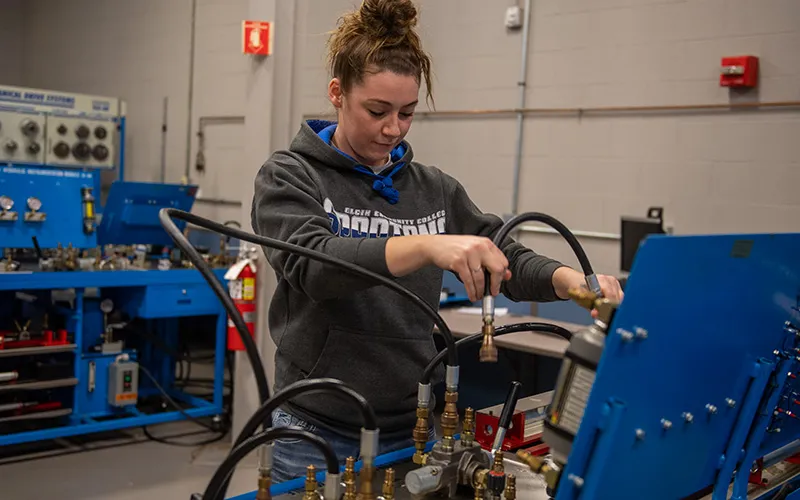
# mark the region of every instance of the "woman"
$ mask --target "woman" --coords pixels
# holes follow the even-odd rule
[[[261,169],[255,181],[252,221],[255,232],[326,253],[395,279],[437,308],[444,269],[458,274],[473,302],[483,297],[485,270],[491,275],[491,292],[521,301],[551,301],[567,298],[567,289],[584,284],[584,275],[508,239],[499,249],[489,240],[502,224],[501,218],[481,212],[456,180],[439,169],[412,161],[412,146],[403,140],[411,125],[423,76],[431,98],[430,60],[414,30],[418,12],[409,0],[365,0],[358,10],[344,16],[328,41],[331,76],[327,96],[337,112],[337,122],[310,121],[303,124],[288,151],[276,151]],[[411,434],[415,421],[417,379],[436,351],[432,339],[432,321],[399,295],[339,269],[277,250],[264,249],[279,281],[269,312],[270,332],[277,346],[275,390],[304,378],[331,377],[343,380],[364,395],[374,406],[381,432],[380,453],[412,445]],[[346,402],[331,396],[300,397],[274,415],[274,426],[299,425],[320,434],[332,443],[340,457],[357,456],[361,415]],[[303,475],[307,464],[324,465],[316,450],[302,443],[275,443],[273,480],[280,481]],[[622,294],[616,279],[602,275],[599,280],[607,297],[620,299]]]

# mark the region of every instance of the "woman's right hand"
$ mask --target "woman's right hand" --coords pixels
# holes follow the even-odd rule
[[[470,301],[477,301],[483,299],[485,288],[485,273],[489,272],[491,283],[491,292],[494,297],[499,294],[502,281],[511,279],[511,273],[508,269],[509,263],[502,251],[489,239],[484,237],[453,235],[434,235],[429,237],[425,250],[431,263],[442,269],[457,273],[466,288]]]

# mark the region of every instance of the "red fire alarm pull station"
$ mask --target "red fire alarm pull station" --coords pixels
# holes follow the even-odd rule
[[[247,20],[242,22],[242,48],[243,54],[249,54],[263,56],[268,56],[272,54],[273,29],[272,23],[267,22]]]
[[[758,78],[758,69],[759,61],[757,57],[753,56],[738,56],[736,57],[726,57],[722,59],[722,63],[720,79],[720,85],[724,87],[741,88],[749,88],[756,87]]]

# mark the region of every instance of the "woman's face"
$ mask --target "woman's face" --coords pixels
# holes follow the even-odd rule
[[[380,166],[386,164],[390,152],[403,140],[410,128],[415,108],[417,104],[420,85],[413,76],[400,75],[387,70],[376,73],[367,73],[361,83],[354,84],[348,93],[343,93],[339,79],[335,78],[329,83],[329,99],[338,112],[338,124],[334,137],[337,146],[344,152],[352,156],[361,163],[370,166]]]

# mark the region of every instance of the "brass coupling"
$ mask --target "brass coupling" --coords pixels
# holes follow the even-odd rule
[[[345,486],[344,500],[356,500],[357,494],[356,486],[355,463],[355,457],[347,457],[346,462],[345,469],[343,478]]]
[[[361,470],[359,476],[359,490],[356,495],[357,500],[375,500],[376,496],[373,490],[373,479],[375,471],[374,465],[364,465]]]
[[[505,500],[516,500],[516,477],[512,474],[508,474],[506,477],[506,487],[504,493]]]
[[[466,408],[462,427],[461,440],[465,446],[470,447],[474,445],[475,429],[475,424],[474,409],[470,407]]]
[[[303,500],[322,500],[317,490],[318,486],[316,478],[316,468],[312,465],[307,466],[307,472],[305,482],[305,492],[303,496]]]
[[[459,418],[457,410],[458,393],[449,391],[445,391],[445,404],[443,413],[440,421],[443,435],[442,444],[445,450],[452,450],[454,445],[454,438],[459,422]]]
[[[498,354],[497,349],[494,343],[494,338],[495,328],[493,324],[490,320],[484,319],[484,323],[482,329],[483,339],[479,354],[479,362],[498,362]]]
[[[547,485],[552,489],[556,489],[560,476],[560,471],[550,466],[550,464],[541,457],[532,455],[532,454],[524,450],[518,450],[515,455],[526,464],[532,472],[542,475]]]
[[[263,470],[259,472],[258,485],[256,496],[256,500],[271,500],[271,495],[270,491],[271,485],[271,475],[267,471]]]
[[[486,474],[489,470],[484,469],[477,473],[474,479],[473,488],[474,486],[474,500],[484,500],[486,492]]]
[[[416,412],[417,418],[416,424],[413,433],[413,438],[416,450],[413,459],[413,463],[420,465],[425,465],[427,458],[425,451],[427,445],[429,428],[429,409],[425,407],[418,407]]]
[[[383,499],[386,500],[394,500],[395,494],[395,472],[393,468],[388,468],[385,472],[384,480],[382,489]]]

